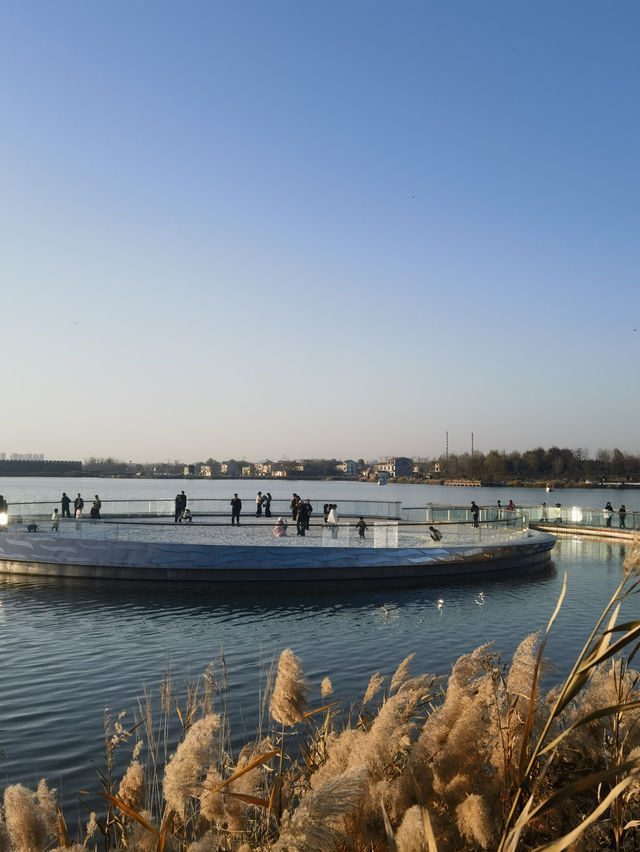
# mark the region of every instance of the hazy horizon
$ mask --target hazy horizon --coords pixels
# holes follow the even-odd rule
[[[333,458],[441,455],[448,430],[450,452],[483,451],[558,446],[638,452],[639,241],[638,4],[472,2],[257,2],[131,3],[27,0],[0,9],[0,90],[3,106],[0,268],[4,285],[2,446],[9,453],[44,453],[48,459],[110,457],[136,461],[184,458]]]

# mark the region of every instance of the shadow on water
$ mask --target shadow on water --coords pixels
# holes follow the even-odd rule
[[[87,578],[57,578],[10,575],[0,576],[0,589],[10,589],[14,595],[27,594],[32,604],[41,599],[42,603],[55,608],[59,606],[123,611],[130,609],[165,612],[169,609],[205,614],[231,614],[239,612],[257,615],[302,610],[311,613],[338,606],[343,610],[387,603],[391,600],[398,606],[428,602],[451,590],[516,590],[528,585],[553,582],[557,575],[557,564],[550,558],[543,563],[519,569],[517,573],[494,572],[434,580],[427,583],[409,579],[374,581],[275,583],[252,583],[239,588],[237,584],[207,583],[184,583],[119,580],[95,580]]]

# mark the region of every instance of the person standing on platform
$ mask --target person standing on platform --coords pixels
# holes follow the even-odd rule
[[[605,519],[606,523],[606,527],[611,527],[612,522],[613,510],[614,512],[611,502],[607,500],[604,510]]]
[[[80,518],[82,516],[82,512],[84,507],[84,501],[79,492],[74,502],[74,514],[76,518]]]
[[[338,524],[339,522],[337,510],[337,504],[330,504],[327,519],[327,524],[331,526],[331,537],[336,540],[338,536]]]
[[[263,501],[262,492],[258,491],[256,498],[256,517],[262,517],[262,509]]]
[[[183,489],[176,497],[174,503],[175,508],[174,519],[175,523],[181,522],[183,513],[186,508],[187,504],[187,498]]]
[[[58,510],[56,507],[53,511],[51,518],[52,525],[51,530],[57,532],[59,529],[59,517]]]
[[[368,525],[367,525],[362,515],[359,520],[355,525],[358,532],[360,538],[364,538],[366,529]]]
[[[234,493],[233,499],[231,501],[231,508],[232,512],[231,517],[231,525],[234,525],[234,520],[236,525],[240,525],[240,514],[242,507],[242,502],[239,497],[237,493]]]
[[[297,536],[305,536],[306,529],[308,528],[308,512],[306,504],[301,501],[298,506],[297,518],[296,522],[297,526]]]
[[[264,498],[264,517],[268,518],[272,517],[270,508],[272,499],[270,492],[267,492]]]
[[[475,501],[472,501],[470,509],[473,520],[473,527],[475,528],[479,527],[479,518],[480,510]]]
[[[290,508],[293,521],[296,521],[297,517],[298,507],[300,500],[299,496],[295,493],[293,493],[291,502],[290,503]]]
[[[62,517],[71,518],[70,512],[71,499],[67,496],[66,492],[63,492],[61,500]]]
[[[619,528],[626,528],[626,517],[627,511],[625,506],[623,503],[618,511],[619,517]]]
[[[305,500],[306,520],[306,530],[309,530],[310,526],[310,518],[313,511],[313,508],[311,504],[309,499]]]
[[[95,520],[96,519],[100,519],[101,502],[98,495],[96,494],[92,504],[92,507],[90,511],[90,517]]]

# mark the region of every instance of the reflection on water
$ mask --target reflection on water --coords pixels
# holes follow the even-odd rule
[[[545,654],[566,672],[620,579],[624,545],[562,538],[557,544],[551,561],[542,568],[512,577],[489,577],[416,588],[327,587],[228,589],[212,586],[0,577],[0,745],[8,756],[0,762],[0,784],[19,781],[33,785],[44,774],[68,802],[74,801],[76,788],[99,789],[92,762],[101,763],[104,708],[134,710],[145,684],[156,693],[168,661],[178,683],[200,674],[223,647],[229,672],[229,703],[235,745],[252,736],[258,716],[259,688],[264,685],[266,669],[286,646],[300,656],[313,691],[312,700],[320,701],[319,685],[323,677],[330,676],[337,698],[347,706],[361,696],[373,671],[391,674],[408,654],[415,653],[411,671],[446,674],[457,657],[490,640],[507,659],[527,634],[544,628],[557,602],[565,573],[569,579],[567,596]]]

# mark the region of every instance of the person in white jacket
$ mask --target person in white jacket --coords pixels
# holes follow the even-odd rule
[[[331,534],[333,539],[337,538],[338,534],[338,524],[339,522],[337,510],[337,504],[331,504],[327,518],[327,524],[331,525]]]

